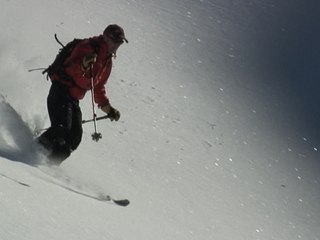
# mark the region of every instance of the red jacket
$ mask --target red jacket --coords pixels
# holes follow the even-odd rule
[[[81,65],[84,58],[87,55],[96,52],[89,40],[83,40],[76,45],[71,54],[64,62],[65,70],[68,76],[70,76],[73,81],[72,84],[67,84],[69,93],[74,99],[80,100],[84,98],[86,92],[91,89],[91,82],[90,69],[83,71]],[[94,78],[93,85],[95,101],[99,106],[103,106],[109,103],[106,93],[105,84],[106,84],[111,71],[112,65],[112,55],[107,56],[107,45],[103,39],[101,35],[97,37],[93,37],[97,44],[99,49],[97,59],[93,66],[93,74]],[[61,80],[53,76],[52,80]]]

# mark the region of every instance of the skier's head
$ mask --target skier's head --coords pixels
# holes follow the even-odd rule
[[[122,44],[124,42],[128,43],[128,41],[125,36],[123,28],[116,24],[112,24],[108,26],[107,26],[103,33],[103,36],[106,38],[110,38],[114,43],[118,44]]]

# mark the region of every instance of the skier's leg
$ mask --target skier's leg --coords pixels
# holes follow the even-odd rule
[[[76,149],[79,145],[81,141],[82,137],[83,130],[82,127],[82,115],[81,110],[78,104],[74,104],[73,106],[72,117],[72,126],[70,132],[69,139],[70,143],[70,147],[72,151]]]
[[[68,136],[72,125],[72,99],[68,95],[65,88],[61,84],[57,82],[53,82],[48,96],[47,103],[49,115],[51,123],[51,127],[39,137],[38,141],[46,148],[48,149],[50,153],[48,157],[51,160],[59,164],[69,156],[71,152]]]

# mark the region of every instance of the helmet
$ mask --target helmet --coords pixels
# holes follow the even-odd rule
[[[125,37],[124,31],[123,28],[116,24],[112,24],[108,26],[107,26],[103,33],[103,35],[108,37],[113,41],[117,43],[123,43],[125,41],[127,44],[128,42],[128,41]]]

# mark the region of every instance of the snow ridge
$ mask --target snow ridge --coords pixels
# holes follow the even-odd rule
[[[21,117],[13,107],[2,97],[2,99],[0,102],[0,123],[1,121],[0,130],[0,157],[4,157],[13,161],[17,161],[29,164],[36,164],[41,162],[41,158],[39,152],[38,153],[39,147],[34,142],[34,137],[32,132],[27,124],[23,121]]]

